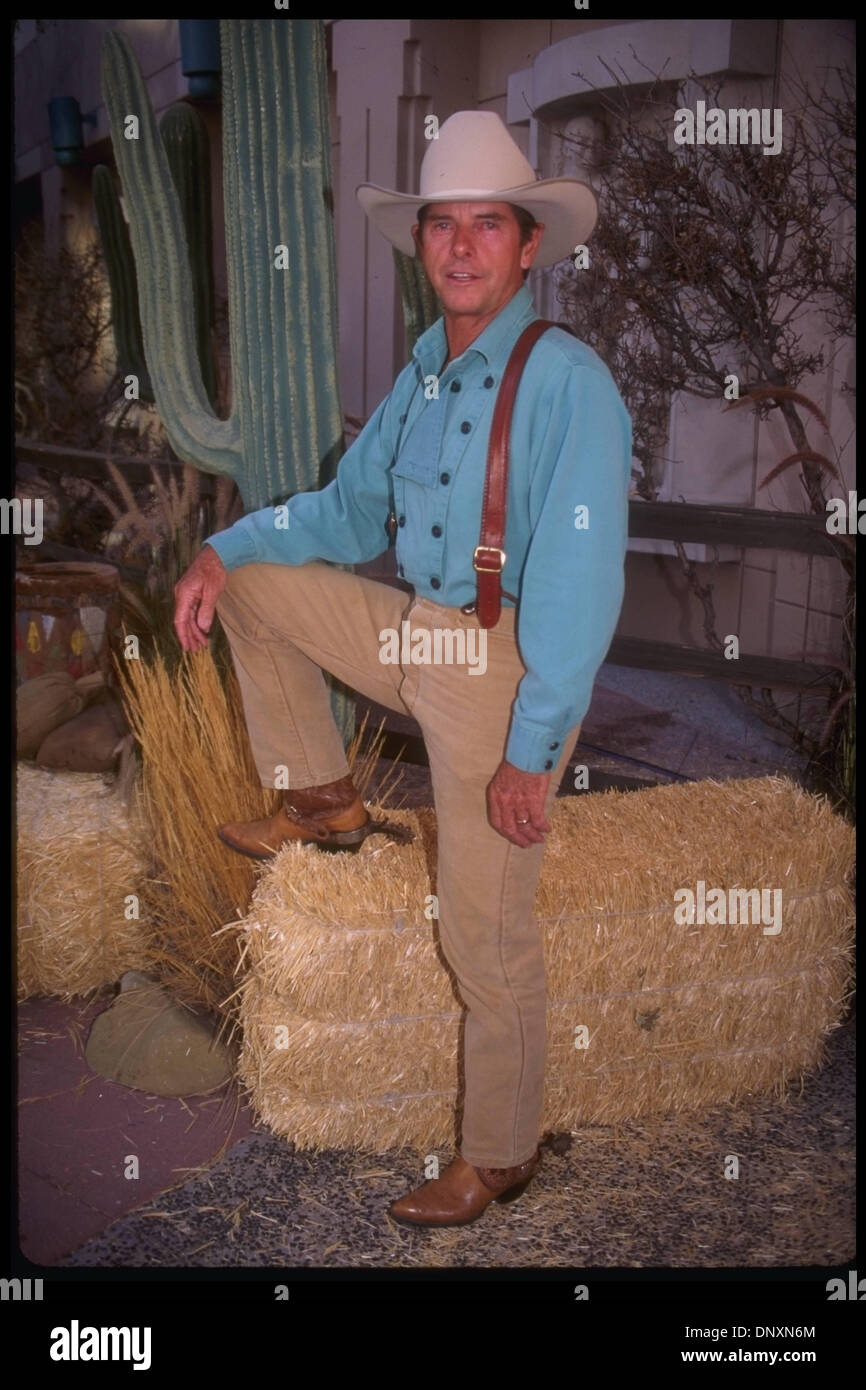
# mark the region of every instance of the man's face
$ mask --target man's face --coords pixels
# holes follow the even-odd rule
[[[543,224],[539,224],[526,244],[520,246],[520,228],[511,206],[501,202],[435,204],[429,211],[422,228],[416,223],[412,230],[422,264],[448,316],[494,317],[523,285],[523,271],[531,266],[543,234]]]

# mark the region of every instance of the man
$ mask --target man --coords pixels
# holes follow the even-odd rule
[[[216,607],[232,646],[253,752],[263,785],[273,787],[277,767],[287,767],[290,792],[272,819],[220,827],[220,836],[237,851],[266,858],[291,839],[353,850],[372,827],[352,782],[321,672],[323,667],[367,697],[418,720],[428,750],[438,826],[437,892],[441,944],[466,1005],[462,1132],[457,1155],[441,1174],[390,1206],[395,1219],[412,1225],[459,1225],[477,1219],[491,1202],[519,1195],[538,1167],[546,1042],[546,993],[542,943],[532,912],[552,804],[615,627],[622,601],[631,451],[631,422],[607,368],[592,350],[562,329],[551,329],[535,344],[521,380],[512,421],[502,614],[495,626],[473,634],[488,641],[485,670],[455,663],[395,664],[381,660],[384,631],[479,630],[473,557],[478,540],[487,446],[495,400],[508,357],[523,328],[537,318],[524,280],[532,263],[552,265],[588,238],[598,213],[593,192],[577,179],[540,180],[494,113],[459,112],[444,123],[424,158],[417,197],[363,185],[357,195],[374,224],[400,249],[418,253],[445,312],[418,341],[411,361],[342,460],[329,487],[290,499],[288,529],[277,529],[273,507],[251,514],[210,540],[176,588],[175,629],[185,651],[205,646]],[[319,562],[367,562],[382,552],[388,516],[393,517],[398,571],[414,586],[414,596]]]

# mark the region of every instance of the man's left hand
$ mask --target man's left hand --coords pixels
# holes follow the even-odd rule
[[[550,827],[545,816],[544,807],[550,779],[550,773],[533,773],[522,771],[503,759],[487,789],[488,817],[493,829],[521,848],[542,842]]]

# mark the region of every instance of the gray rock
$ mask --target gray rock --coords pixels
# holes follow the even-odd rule
[[[215,1038],[218,1026],[214,1021],[175,1003],[164,989],[141,976],[145,983],[131,982],[132,988],[122,988],[112,1005],[96,1018],[92,1026],[85,1051],[87,1062],[98,1073],[125,1086],[152,1094],[179,1097],[207,1094],[226,1085],[233,1073],[233,1054]]]

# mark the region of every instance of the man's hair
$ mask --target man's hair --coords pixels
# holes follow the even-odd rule
[[[518,224],[520,235],[520,247],[524,246],[530,239],[534,230],[538,224],[533,215],[523,207],[509,203]],[[429,217],[435,217],[435,209],[438,204],[428,203],[419,208],[417,218],[421,238],[423,241],[423,229],[425,220]],[[529,271],[523,270],[523,280],[527,279]],[[489,201],[494,202],[498,200],[492,195]]]

